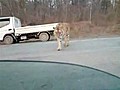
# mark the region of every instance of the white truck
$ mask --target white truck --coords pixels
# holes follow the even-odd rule
[[[39,25],[29,26],[21,27],[21,22],[18,18],[14,17],[0,17],[0,41],[3,41],[4,44],[10,44],[21,41],[30,39],[34,38],[36,39],[40,39],[42,41],[46,41],[50,40],[51,36],[53,35],[53,31],[54,31],[53,27],[54,27],[59,23],[55,23],[47,24]]]

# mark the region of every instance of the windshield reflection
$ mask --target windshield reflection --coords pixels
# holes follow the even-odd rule
[[[102,71],[88,67],[79,65],[65,63],[55,62],[34,61],[0,61],[0,90],[119,90],[120,88],[120,78],[118,77]]]

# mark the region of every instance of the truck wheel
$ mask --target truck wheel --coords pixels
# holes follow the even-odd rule
[[[9,35],[8,35],[4,37],[4,39],[3,43],[6,44],[12,44],[14,41],[13,37]]]
[[[42,32],[44,33],[40,33],[39,38],[42,42],[49,41],[50,37],[50,35],[46,32]]]

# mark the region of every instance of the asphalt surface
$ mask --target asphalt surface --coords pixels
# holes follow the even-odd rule
[[[62,62],[73,63],[87,66],[101,70],[105,71],[118,76],[120,77],[120,37],[116,37],[112,38],[98,38],[94,39],[78,40],[74,40],[70,41],[70,46],[66,48],[62,48],[64,49],[61,51],[57,51],[57,46],[56,41],[43,42],[39,42],[21,43],[9,45],[0,45],[0,60],[32,60],[49,61],[53,61]]]

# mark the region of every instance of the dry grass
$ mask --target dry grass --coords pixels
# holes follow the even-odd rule
[[[120,25],[116,25],[106,26],[97,26],[93,24],[89,24],[91,23],[87,21],[80,21],[82,22],[78,22],[72,23],[70,24],[71,28],[71,30],[70,34],[71,38],[89,38],[102,37],[106,37],[116,35],[120,35]]]

